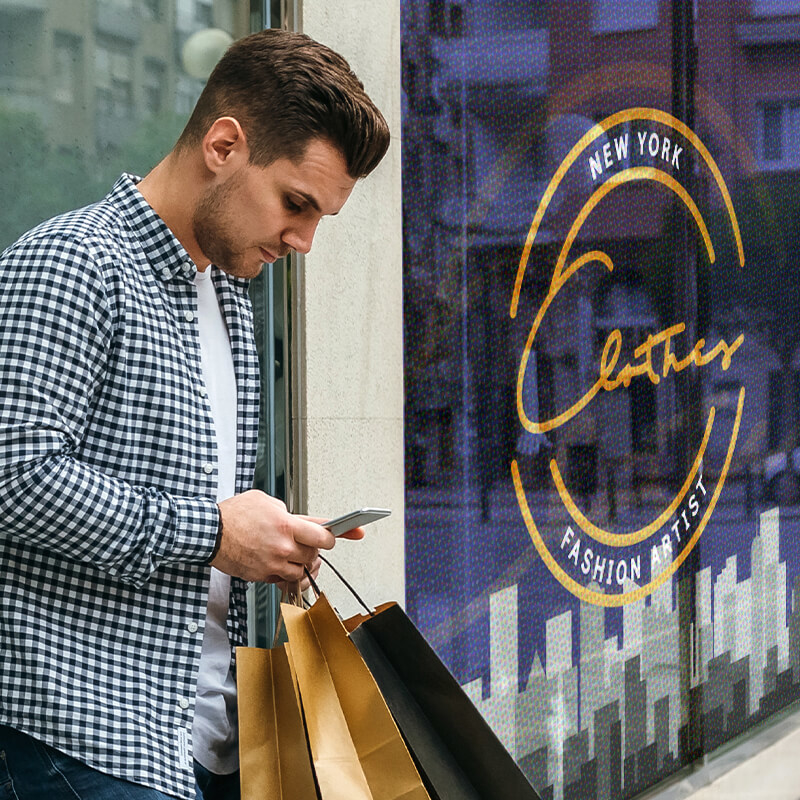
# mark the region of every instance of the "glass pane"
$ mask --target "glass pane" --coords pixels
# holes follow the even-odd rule
[[[783,157],[783,125],[784,109],[780,104],[764,105],[761,109],[763,124],[763,157],[765,161],[781,161]]]
[[[800,14],[800,2],[797,0],[751,0],[750,6],[753,16],[794,15]]]
[[[0,131],[11,148],[0,169],[0,180],[5,188],[0,217],[0,247],[4,247],[25,230],[54,214],[97,200],[108,191],[122,170],[142,175],[167,153],[179,134],[212,66],[228,42],[250,31],[250,0],[178,0],[115,0],[109,3],[92,0],[30,0],[26,2],[0,3]]]
[[[290,261],[287,257],[265,267],[261,274],[250,283],[250,297],[253,304],[255,333],[261,368],[261,387],[258,449],[254,486],[285,501],[288,494],[287,465],[290,436],[289,413],[289,327],[286,313],[290,283]],[[280,594],[273,584],[255,583],[248,590],[248,629],[250,646],[268,647],[272,645],[278,617]],[[251,0],[251,29],[256,30],[266,27],[280,27],[282,20],[280,0]]]
[[[795,98],[777,102],[793,84],[797,49],[778,64],[770,45],[787,41],[782,21],[754,31],[725,4],[605,2],[532,4],[524,2],[463,3],[463,36],[448,29],[450,3],[403,2],[404,264],[406,397],[407,607],[543,797],[634,797],[800,697],[795,639],[798,511],[800,320],[791,239],[799,218],[797,172],[756,169],[755,162],[786,161],[785,144]],[[506,25],[512,7],[527,24]]]
[[[799,694],[796,633],[800,611],[797,578],[800,571],[797,457],[800,453],[795,369],[800,361],[800,309],[796,301],[800,287],[791,254],[798,217],[798,192],[795,69],[798,45],[788,45],[787,60],[775,59],[775,46],[785,47],[785,33],[800,21],[800,4],[793,2],[753,2],[752,15],[781,14],[784,18],[745,23],[727,56],[717,36],[735,13],[721,5],[714,11],[703,4],[696,23],[699,48],[697,82],[710,92],[697,92],[695,115],[711,136],[712,150],[729,190],[728,213],[714,213],[709,231],[716,248],[716,260],[698,258],[698,287],[702,300],[699,330],[711,343],[718,336],[739,344],[729,363],[702,368],[703,420],[715,412],[713,428],[731,429],[731,446],[711,452],[703,470],[707,484],[721,486],[717,508],[697,545],[697,614],[692,623],[692,637],[697,644],[695,678],[704,752],[710,752],[796,700]],[[725,235],[733,218],[739,222],[738,238]],[[751,161],[750,152],[756,152],[763,136],[763,160]]]
[[[169,151],[183,128],[213,66],[231,41],[264,26],[267,4],[259,0],[35,0],[0,4],[0,134],[11,150],[0,166],[0,180],[5,190],[0,206],[0,250],[43,219],[102,198],[123,170],[143,176]],[[262,369],[263,408],[256,485],[283,497],[283,445],[286,434],[283,343],[284,265],[276,264],[250,286]],[[251,616],[259,643],[271,641],[276,600],[272,587],[262,586],[251,592]],[[273,0],[271,11],[276,23],[280,23],[279,2]]]

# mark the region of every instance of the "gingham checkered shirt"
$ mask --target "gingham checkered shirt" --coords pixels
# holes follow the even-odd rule
[[[136,178],[124,174],[103,201],[45,222],[23,236],[0,256],[0,649],[0,722],[29,734],[99,770],[183,798],[194,798],[190,740],[210,572],[205,563],[212,552],[218,528],[216,450],[212,417],[202,378],[193,261],[135,187]],[[247,282],[211,270],[230,338],[237,380],[238,443],[237,493],[252,487],[258,428],[259,376]],[[232,647],[245,642],[245,583],[234,579],[228,624]]]

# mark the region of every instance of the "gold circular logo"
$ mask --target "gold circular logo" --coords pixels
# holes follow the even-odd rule
[[[691,129],[672,115],[654,108],[630,108],[611,115],[586,132],[563,159],[546,189],[530,227],[516,277],[510,311],[511,319],[516,318],[528,259],[550,205],[565,175],[579,158],[585,158],[594,180],[602,174],[614,156],[610,143],[592,152],[593,144],[608,131],[623,123],[656,124],[669,131],[672,138],[646,129],[636,131],[637,141],[631,142],[635,132],[629,127],[625,148],[638,147],[643,160],[652,162],[614,171],[593,192],[573,222],[556,259],[549,288],[530,329],[517,371],[516,406],[519,422],[530,433],[543,434],[556,429],[582,413],[597,394],[629,386],[634,378],[645,377],[655,384],[672,374],[693,366],[700,368],[719,358],[725,371],[744,340],[743,334],[730,344],[722,340],[711,347],[702,339],[680,360],[671,348],[673,338],[683,332],[686,326],[680,322],[652,335],[634,351],[636,362],[620,365],[622,334],[617,328],[610,333],[601,354],[597,381],[573,404],[546,421],[530,420],[523,401],[523,386],[532,347],[548,309],[567,282],[584,266],[597,261],[611,273],[615,267],[609,255],[600,250],[592,250],[570,261],[570,252],[587,218],[610,192],[631,181],[655,181],[668,189],[683,203],[697,226],[709,263],[715,263],[716,255],[709,229],[695,201],[675,176],[661,168],[660,162],[666,162],[678,170],[683,147],[693,148],[700,162],[705,164],[721,196],[735,242],[739,268],[744,268],[744,255],[739,226],[728,189],[718,167],[706,146]],[[617,552],[655,538],[689,497],[692,503],[701,492],[706,508],[689,538],[669,543],[673,561],[644,585],[619,593],[605,593],[581,584],[566,571],[546,545],[531,513],[517,460],[511,462],[511,470],[518,504],[533,544],[555,578],[580,600],[603,606],[622,606],[647,596],[673,575],[696,545],[714,511],[729,470],[741,424],[745,392],[743,385],[739,389],[732,429],[716,485],[712,488],[703,484],[701,467],[712,433],[716,409],[709,407],[703,438],[689,472],[675,497],[652,521],[638,529],[622,533],[608,532],[587,518],[574,502],[555,458],[550,461],[550,472],[557,492],[574,525],[590,539]],[[569,545],[577,536],[570,524],[560,546]],[[626,578],[638,577],[632,565],[624,570]],[[604,559],[602,574],[611,574],[614,559],[609,566]],[[659,353],[663,355],[662,363],[655,363]]]

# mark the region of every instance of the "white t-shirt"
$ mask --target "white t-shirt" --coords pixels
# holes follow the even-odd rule
[[[193,721],[192,742],[194,758],[210,771],[217,774],[230,774],[238,769],[238,729],[235,681],[230,671],[230,646],[227,630],[230,588],[230,577],[212,567],[205,629],[198,677],[195,716]],[[235,375],[229,337],[211,278],[211,266],[204,271],[197,271],[195,281],[197,292],[202,371],[215,427],[219,467],[218,502],[235,494],[237,428],[237,400]]]

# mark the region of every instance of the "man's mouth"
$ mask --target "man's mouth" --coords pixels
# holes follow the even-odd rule
[[[272,263],[277,260],[278,256],[274,255],[269,251],[263,248],[259,248],[262,257],[264,262],[268,263]]]

